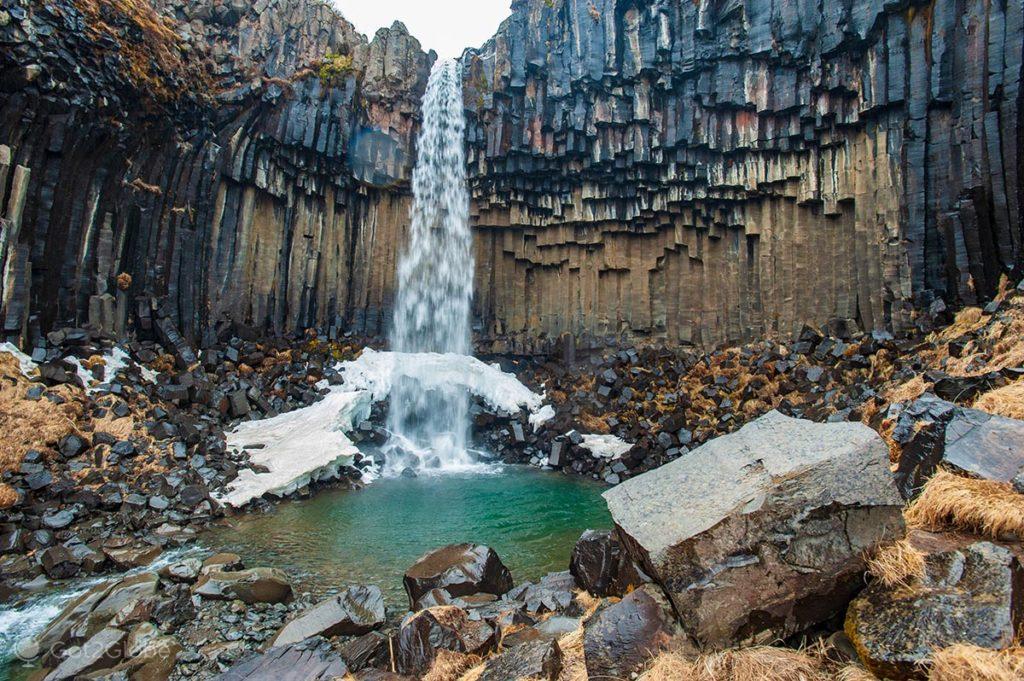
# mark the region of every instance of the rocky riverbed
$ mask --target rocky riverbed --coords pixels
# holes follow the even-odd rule
[[[480,548],[478,581],[449,589],[465,566],[450,550],[427,562],[441,577],[420,588],[415,567],[405,581],[410,603],[391,603],[366,631],[323,627],[323,640],[271,645],[286,625],[304,632],[357,590],[360,600],[377,587],[331,583],[309,591],[281,570],[240,563],[234,556],[191,555],[150,573],[145,566],[185,545],[226,512],[215,498],[250,462],[252,450],[226,447],[225,429],[307,407],[345,381],[339,363],[361,353],[365,340],[304,337],[270,342],[232,337],[198,353],[177,335],[120,344],[84,329],[66,329],[51,335],[31,356],[0,352],[5,441],[2,579],[9,606],[46,584],[133,569],[132,576],[99,583],[68,609],[89,625],[74,626],[65,614],[36,642],[51,670],[115,667],[172,677],[260,678],[276,665],[309,664],[320,673],[404,674],[416,678],[450,666],[447,678],[480,665],[499,675],[520,665],[553,679],[574,663],[598,675],[644,673],[651,656],[621,652],[620,644],[692,659],[694,650],[778,640],[797,643],[810,634],[881,677],[911,677],[931,657],[914,651],[966,641],[993,651],[1012,647],[1019,597],[1012,575],[1020,569],[1013,514],[1022,509],[1024,430],[1019,396],[1023,367],[1024,289],[1006,284],[993,304],[952,314],[936,311],[933,332],[906,341],[835,325],[804,331],[794,343],[766,342],[708,352],[629,347],[604,356],[499,358],[550,406],[511,412],[476,406],[475,438],[502,458],[605,481],[616,531],[584,535],[573,552],[571,569],[516,588],[493,552]],[[291,492],[302,497],[324,484],[358,487],[374,459],[369,455],[339,469],[339,476]],[[348,434],[355,442],[381,441],[386,403],[380,403]],[[753,532],[752,522],[769,533],[789,516],[815,519],[783,545]],[[658,486],[691,488],[698,475],[709,476],[707,491],[666,508]],[[951,560],[974,566],[953,581],[938,571]],[[782,465],[820,475],[803,480],[768,462],[780,450]],[[956,626],[956,642],[943,633],[943,616],[977,624]],[[869,457],[882,477],[870,483],[857,456]],[[803,466],[791,451],[802,438],[813,461]],[[620,616],[644,622],[626,636],[613,619]],[[939,623],[922,630],[908,619],[917,610]],[[617,453],[593,444],[597,434],[625,445]],[[744,533],[730,533],[728,517],[744,514]],[[783,586],[777,590],[750,588],[761,577]],[[761,469],[744,489],[727,484]],[[856,438],[823,429],[861,428]],[[866,569],[871,587],[846,606],[862,586]],[[835,674],[833,656],[816,663]],[[845,501],[821,506],[822,493]],[[992,507],[973,511],[972,498]],[[846,526],[840,545],[831,533]],[[884,566],[900,564],[895,578]],[[273,514],[265,499],[254,504]]]

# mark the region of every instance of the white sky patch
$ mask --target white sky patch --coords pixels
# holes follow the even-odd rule
[[[391,0],[387,2],[376,2],[364,0],[332,0],[333,4],[357,29],[371,40],[378,29],[389,26],[396,20],[401,21],[420,42],[424,50],[434,49],[441,58],[458,58],[466,47],[477,47],[493,36],[502,21],[511,14],[510,0],[437,0],[430,2],[423,0]]]

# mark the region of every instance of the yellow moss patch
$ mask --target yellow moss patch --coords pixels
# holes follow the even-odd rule
[[[1008,483],[969,479],[940,470],[927,483],[920,494],[903,513],[909,527],[937,531],[960,531],[978,534],[997,539],[1007,535],[1024,535],[1024,495],[1017,494]]]
[[[1012,681],[1024,678],[1024,648],[1019,647],[1001,651],[997,651],[964,644],[959,644],[937,651],[931,659],[931,669],[928,677],[929,681]]]
[[[973,405],[974,408],[993,414],[1018,419],[1024,419],[1024,380],[1019,380],[1011,384],[988,392],[978,397]]]
[[[869,559],[867,565],[869,573],[887,586],[908,585],[925,575],[925,564],[924,555],[910,543],[906,538],[880,548]]]
[[[585,412],[580,414],[578,419],[581,426],[587,433],[606,434],[610,432],[610,428],[603,418],[591,415]]]

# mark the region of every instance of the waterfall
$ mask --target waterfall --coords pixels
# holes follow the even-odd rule
[[[399,262],[396,300],[390,344],[393,351],[403,353],[441,353],[470,354],[470,307],[473,285],[472,237],[469,228],[464,143],[465,120],[462,96],[462,67],[457,60],[436,62],[430,75],[422,107],[423,120],[417,148],[418,156],[412,179],[413,195],[408,245]],[[464,389],[454,386],[436,386],[430,391],[408,376],[403,376],[400,363],[393,377],[389,417],[390,442],[386,472],[396,473],[407,467],[445,469],[465,467],[474,462],[467,450],[469,396]]]

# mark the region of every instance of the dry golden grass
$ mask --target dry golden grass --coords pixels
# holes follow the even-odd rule
[[[922,376],[917,376],[910,380],[885,392],[884,395],[885,399],[893,403],[905,402],[914,400],[921,396],[926,390],[928,385]]]
[[[557,681],[588,681],[588,675],[585,664],[584,653],[584,629],[582,627],[562,637],[558,642],[562,655],[562,668]]]
[[[578,418],[579,423],[586,433],[605,434],[610,433],[610,429],[603,418],[592,415],[586,412],[582,412]]]
[[[20,373],[16,360],[8,353],[0,353],[0,471],[12,470],[18,467],[27,451],[33,449],[45,451],[55,446],[61,438],[72,433],[77,433],[76,422],[82,416],[81,391],[69,386],[61,386],[54,390],[65,399],[64,404],[58,405],[45,398],[34,400],[25,399],[25,394],[30,384]]]
[[[212,88],[208,75],[200,64],[191,62],[183,57],[182,42],[175,30],[175,20],[160,15],[146,0],[75,0],[76,5],[87,20],[87,31],[95,36],[105,36],[115,41],[124,59],[128,77],[146,93],[162,101],[175,100],[187,92],[198,95],[206,95]]]
[[[480,664],[481,660],[479,656],[439,649],[430,670],[423,677],[423,681],[456,681],[468,671]]]
[[[868,572],[885,585],[891,587],[901,585],[908,586],[925,575],[925,565],[924,554],[913,546],[908,539],[903,539],[879,548],[869,559],[867,564]]]
[[[825,681],[833,677],[824,660],[813,652],[766,646],[756,646],[748,648],[710,653],[689,660],[676,653],[663,653],[656,657],[646,671],[639,677],[641,681],[773,681]]]
[[[1006,386],[984,393],[975,400],[973,407],[989,413],[1015,419],[1024,419],[1024,380],[1019,380]]]
[[[959,644],[937,651],[932,657],[928,681],[1012,681],[1024,678],[1024,647],[1013,648],[1002,651],[997,651],[964,644]]]
[[[997,539],[1008,536],[1024,536],[1024,495],[1017,494],[1008,483],[969,479],[940,470],[927,483],[918,497],[909,505],[904,514],[908,527],[936,531],[960,531],[977,534]]]
[[[0,483],[0,509],[6,509],[11,507],[17,502],[19,497],[16,491],[9,485],[5,483]]]
[[[848,664],[839,670],[835,676],[836,681],[878,681],[876,677],[864,668],[856,664]]]

